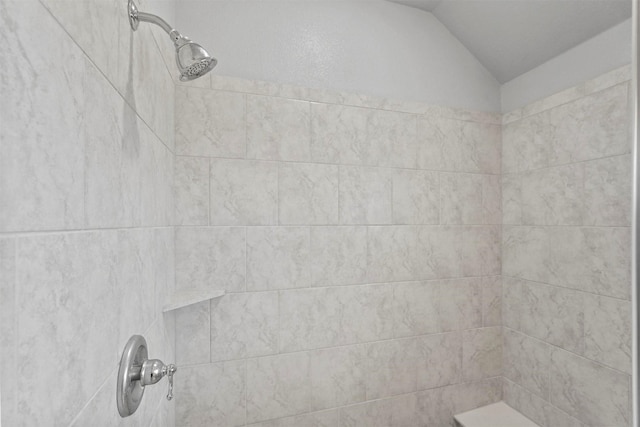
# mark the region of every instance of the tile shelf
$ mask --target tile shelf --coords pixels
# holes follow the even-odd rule
[[[221,297],[225,295],[225,290],[217,289],[211,290],[190,290],[175,292],[163,307],[163,312],[167,312],[208,300]]]

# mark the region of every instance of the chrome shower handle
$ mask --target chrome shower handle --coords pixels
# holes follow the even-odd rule
[[[167,400],[172,400],[173,396],[173,377],[178,368],[173,364],[165,365],[160,359],[148,359],[147,346],[146,341],[141,335],[135,335],[130,338],[125,347],[121,360],[118,375],[118,381],[116,398],[119,413],[123,417],[129,416],[135,412],[141,402],[146,386],[152,385],[158,383],[164,376],[168,376],[169,388],[167,396]]]
[[[172,400],[173,396],[173,376],[176,371],[177,371],[177,367],[173,364],[170,364],[164,368],[168,369],[167,370],[166,374],[168,377],[169,386],[168,393],[166,397],[168,401]]]

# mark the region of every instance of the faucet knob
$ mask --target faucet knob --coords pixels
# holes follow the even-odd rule
[[[173,396],[173,376],[176,371],[177,371],[177,367],[173,364],[170,364],[164,368],[166,368],[166,374],[168,378],[169,386],[168,393],[166,397],[168,401],[172,400]]]
[[[140,382],[142,386],[152,385],[158,382],[165,376],[166,372],[166,368],[163,362],[157,359],[148,359],[143,362],[141,367],[140,376]]]

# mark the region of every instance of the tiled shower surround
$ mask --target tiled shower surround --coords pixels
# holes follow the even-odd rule
[[[182,368],[176,412],[177,426],[452,426],[452,414],[502,399],[544,427],[630,425],[630,388],[629,222],[630,166],[627,110],[629,69],[623,68],[502,117],[212,76],[199,87],[176,87],[176,288],[225,288],[227,296],[178,311],[176,353]]]
[[[503,226],[502,264],[504,300],[503,305],[504,344],[504,400],[543,426],[630,426],[631,320],[630,287],[630,237],[631,165],[628,111],[629,72],[626,67],[504,117],[502,166]]]
[[[227,295],[177,312],[177,361],[182,367],[178,384],[176,426],[265,426],[449,426],[452,414],[502,399],[502,359],[500,255],[501,192],[500,179],[500,115],[466,113],[418,105],[378,105],[375,101],[307,91],[287,94],[282,86],[263,86],[213,76],[211,88],[176,87],[176,288],[224,288]]]
[[[186,85],[175,85],[172,51],[165,34],[145,25],[132,35],[120,0],[0,0],[0,88],[2,93],[0,155],[0,340],[2,425],[13,426],[174,426],[251,426],[255,427],[452,426],[452,414],[503,399],[543,427],[630,426],[630,165],[627,111],[629,69],[623,68],[503,116],[209,75]],[[175,401],[164,401],[166,381],[148,389],[138,413],[124,420],[118,416],[114,399],[117,365],[124,343],[134,332],[146,335],[151,356],[178,363]],[[174,289],[226,289],[226,296],[179,310],[173,315],[161,315],[161,307]]]
[[[1,423],[3,427],[62,426],[173,426],[173,406],[165,403],[166,384],[148,389],[137,414],[121,421],[114,401],[119,355],[131,334],[145,334],[151,355],[170,362],[174,359],[172,317],[162,316],[160,308],[173,287],[173,201],[172,188],[174,153],[173,111],[174,85],[149,27],[142,27],[134,36],[129,29],[122,1],[0,0],[0,94],[0,299]]]

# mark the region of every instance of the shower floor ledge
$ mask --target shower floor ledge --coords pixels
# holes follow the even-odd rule
[[[464,427],[539,427],[538,425],[505,403],[503,401],[485,406],[453,416],[459,426]]]
[[[225,290],[217,289],[211,290],[187,290],[174,293],[169,300],[163,307],[163,312],[167,312],[208,300],[221,297],[225,295]]]

